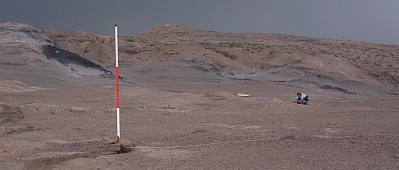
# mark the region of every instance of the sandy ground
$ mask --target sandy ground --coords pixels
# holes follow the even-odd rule
[[[375,83],[374,79],[367,79],[362,83],[324,78],[293,67],[276,67],[264,68],[253,71],[250,67],[240,70],[226,68],[222,71],[209,64],[194,60],[192,56],[202,55],[202,52],[194,52],[190,56],[183,51],[178,58],[169,57],[153,62],[142,57],[147,54],[144,52],[133,58],[135,62],[129,63],[127,58],[121,60],[120,71],[124,78],[121,82],[121,138],[132,142],[129,153],[117,154],[111,151],[105,142],[116,136],[115,81],[111,76],[79,76],[53,61],[47,61],[42,54],[18,44],[2,43],[0,59],[0,169],[182,169],[399,169],[399,99],[397,85]],[[306,93],[310,96],[309,106],[292,104],[298,91]],[[235,93],[248,93],[251,97],[238,97]],[[104,64],[108,70],[113,71],[112,64]],[[364,75],[352,76],[357,79]],[[237,63],[230,63],[231,67]]]
[[[42,79],[30,85],[17,81],[1,80],[1,133],[0,161],[2,169],[395,169],[399,168],[398,104],[399,97],[391,95],[369,95],[349,94],[328,90],[309,88],[301,88],[273,83],[259,83],[255,81],[234,80],[214,83],[168,82],[164,80],[148,79],[142,84],[121,83],[121,138],[131,140],[134,145],[129,153],[113,154],[102,141],[116,135],[116,121],[114,83],[112,79],[93,77],[73,77],[67,80],[59,80],[59,84]],[[312,98],[308,106],[291,104],[297,90],[308,93]],[[237,97],[236,92],[246,92],[252,97]],[[20,77],[16,74],[10,77]]]

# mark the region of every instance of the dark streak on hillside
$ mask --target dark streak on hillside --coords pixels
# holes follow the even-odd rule
[[[43,49],[42,53],[50,60],[50,59],[54,59],[59,62],[65,66],[69,66],[67,65],[72,64],[80,65],[84,67],[97,69],[104,73],[105,74],[112,74],[112,72],[107,70],[103,68],[99,65],[86,59],[75,53],[70,52],[66,50],[58,48],[59,47],[48,45],[43,45],[42,48]]]

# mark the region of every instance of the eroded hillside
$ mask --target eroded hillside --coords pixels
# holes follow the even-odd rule
[[[120,36],[120,47],[121,63],[129,65],[142,65],[183,58],[198,58],[205,62],[215,65],[226,73],[233,74],[255,71],[285,66],[304,70],[317,77],[338,80],[356,81],[374,84],[399,84],[399,46],[374,44],[362,42],[313,38],[276,34],[234,33],[225,33],[199,30],[188,26],[181,26],[163,25],[135,36]],[[83,32],[60,32],[52,30],[41,32],[68,50],[73,51],[91,60],[108,67],[113,66],[114,44],[114,37],[101,36]]]

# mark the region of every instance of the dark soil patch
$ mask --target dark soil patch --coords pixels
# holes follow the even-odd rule
[[[329,85],[319,85],[320,88],[330,90],[338,91],[342,92],[346,94],[356,94],[356,93],[348,91],[348,90],[338,87],[334,87]]]
[[[0,125],[4,124],[5,123],[15,121],[21,119],[25,118],[24,117],[22,114],[22,112],[19,107],[15,107],[3,104],[0,104],[0,119],[1,117]]]

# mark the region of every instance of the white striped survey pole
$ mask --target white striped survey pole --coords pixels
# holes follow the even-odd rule
[[[120,109],[119,111],[120,105],[120,101],[119,84],[119,77],[118,60],[118,44],[117,29],[117,25],[115,25],[115,45],[116,63],[115,79],[116,81],[116,100],[117,118],[117,131],[118,141],[120,138]]]

